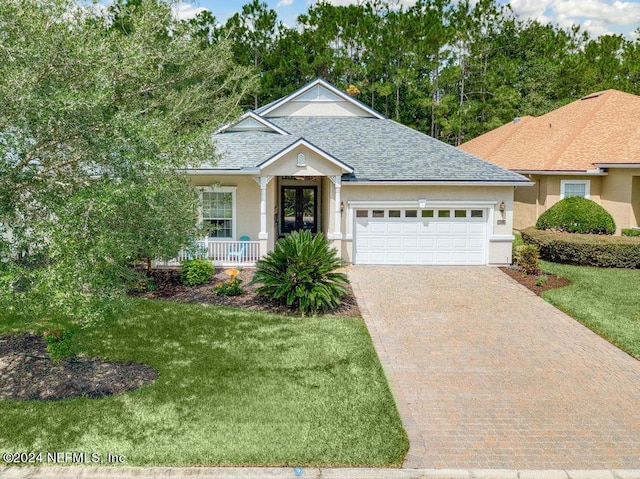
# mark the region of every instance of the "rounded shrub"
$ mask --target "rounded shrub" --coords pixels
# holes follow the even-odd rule
[[[186,260],[182,262],[182,269],[181,280],[184,285],[189,286],[204,284],[209,281],[214,271],[214,266],[211,261],[203,259],[194,259],[192,260]]]
[[[516,247],[514,259],[517,265],[521,267],[523,271],[529,274],[537,275],[540,272],[539,261],[540,256],[538,246],[531,244],[524,244]]]
[[[612,217],[604,208],[593,201],[582,197],[568,197],[558,202],[542,214],[538,219],[536,225],[536,229],[559,231],[571,233],[592,234],[606,234],[610,235],[614,234],[616,227],[615,223]]]
[[[294,231],[276,243],[274,249],[256,264],[256,271],[250,284],[262,284],[256,289],[257,293],[276,303],[297,309],[303,313],[325,311],[336,308],[347,291],[345,287],[348,283],[347,275],[335,271],[343,264],[322,234],[312,235],[310,231]]]

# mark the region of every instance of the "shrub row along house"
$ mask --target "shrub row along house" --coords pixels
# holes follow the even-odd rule
[[[302,229],[323,233],[345,261],[357,264],[424,264],[469,265],[507,264],[511,262],[514,187],[532,185],[529,179],[390,120],[320,78],[284,98],[244,115],[215,134],[217,162],[188,171],[194,185],[202,190],[202,223],[210,228],[209,237],[205,242],[209,257],[220,263],[235,262],[250,264],[273,248],[275,241],[289,232]]]
[[[618,235],[622,229],[640,227],[640,97],[614,90],[592,94],[539,117],[522,117],[461,145],[459,149],[479,156],[496,164],[527,176],[536,185],[532,188],[515,188],[514,227],[519,230],[534,225],[541,214],[564,197],[581,196],[592,200],[604,207],[614,218]]]

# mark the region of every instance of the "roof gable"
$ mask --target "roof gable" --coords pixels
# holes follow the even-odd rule
[[[316,176],[321,175],[353,173],[353,168],[303,138],[300,138],[258,165],[261,171],[269,171],[273,174],[284,176]],[[273,171],[277,168],[278,171]]]
[[[477,155],[501,166],[520,171],[592,171],[596,164],[616,163],[629,164],[640,163],[640,97],[615,90],[607,90],[589,95],[539,117],[526,117],[515,123],[509,123],[461,145],[460,149]]]
[[[369,117],[381,119],[385,118],[383,115],[348,95],[322,79],[317,79],[289,95],[256,111],[261,116],[267,118],[273,117],[294,116],[335,117],[347,116],[364,117]]]
[[[283,135],[288,135],[288,132],[280,128],[265,118],[262,117],[254,112],[250,111],[242,115],[239,119],[224,126],[217,131],[216,134],[224,132],[233,132],[254,131],[271,132]]]

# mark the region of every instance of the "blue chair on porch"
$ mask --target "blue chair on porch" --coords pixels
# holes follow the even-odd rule
[[[228,257],[231,262],[232,259],[237,262],[242,262],[246,254],[247,247],[250,240],[249,236],[244,235],[239,238],[240,244],[234,244],[229,247]]]

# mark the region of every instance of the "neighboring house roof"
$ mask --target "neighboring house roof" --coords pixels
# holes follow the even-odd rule
[[[203,170],[254,170],[261,167],[268,160],[303,140],[354,171],[344,176],[344,181],[427,181],[528,183],[528,179],[386,118],[322,80],[316,80],[285,98],[243,116],[214,135],[216,151],[220,156],[215,165],[202,165]],[[341,116],[333,116],[339,107],[346,112]],[[256,121],[264,115],[264,122]],[[325,111],[323,105],[328,105]]]
[[[479,156],[503,167],[518,171],[584,171],[593,170],[600,164],[640,164],[640,97],[615,90],[608,90],[592,94],[539,117],[527,116],[513,121],[461,145],[460,149]]]

